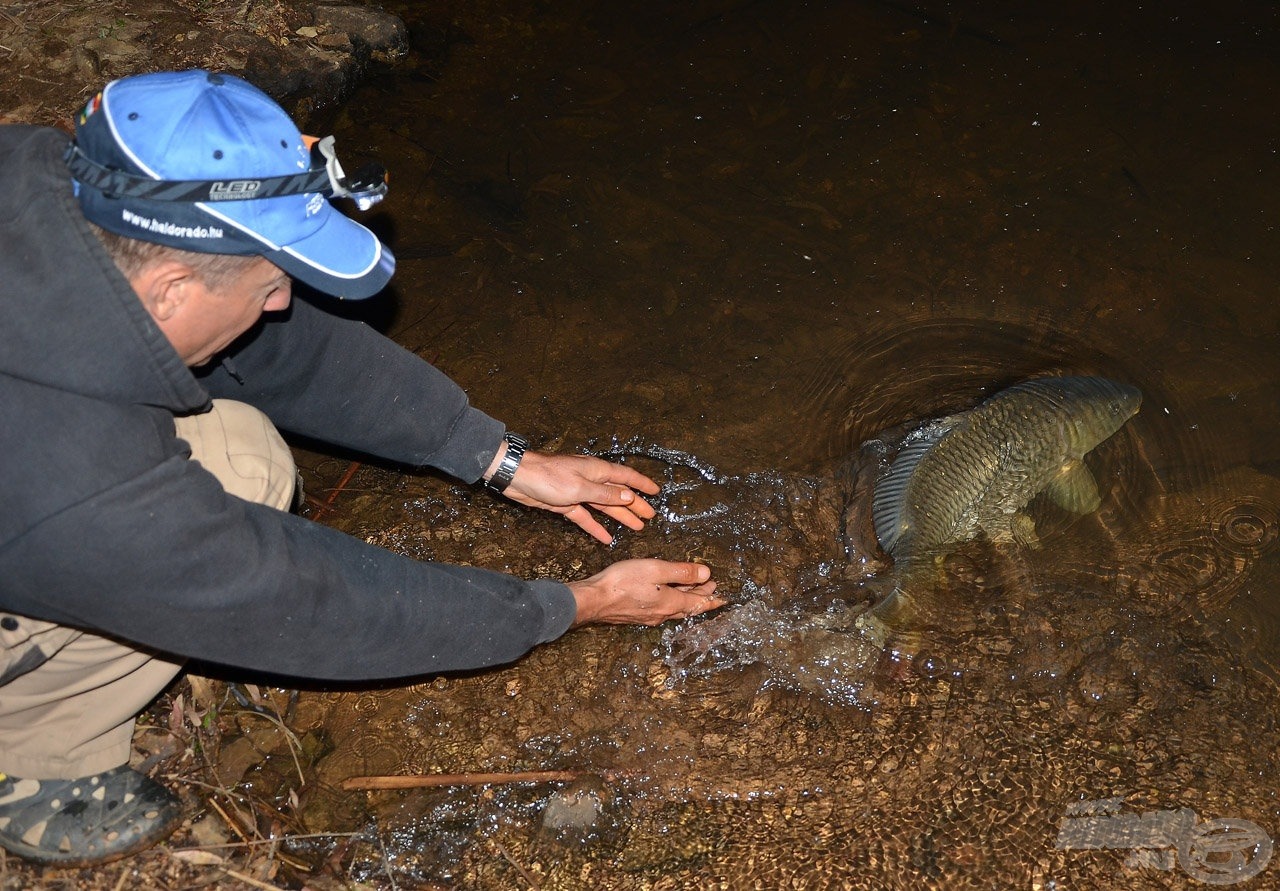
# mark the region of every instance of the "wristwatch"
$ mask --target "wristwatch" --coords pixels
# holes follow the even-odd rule
[[[497,469],[484,483],[485,487],[497,494],[503,493],[508,487],[521,462],[523,456],[528,446],[528,441],[525,437],[509,432],[504,434],[503,438],[507,445],[505,454]]]

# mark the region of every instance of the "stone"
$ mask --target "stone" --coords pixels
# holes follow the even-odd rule
[[[406,54],[408,49],[408,32],[404,22],[396,16],[371,7],[347,5],[317,5],[313,14],[314,25],[318,30],[331,34],[347,34],[358,55],[363,49],[373,61],[389,64],[396,62]]]

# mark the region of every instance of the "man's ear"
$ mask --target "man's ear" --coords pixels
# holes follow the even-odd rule
[[[192,288],[200,284],[193,267],[175,259],[164,259],[150,264],[130,279],[130,283],[148,311],[157,323],[163,323],[171,319],[192,295]]]

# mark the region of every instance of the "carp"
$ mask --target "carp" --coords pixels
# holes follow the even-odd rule
[[[929,422],[907,435],[884,475],[874,484],[871,518],[879,545],[894,560],[893,588],[885,598],[858,617],[857,624],[876,641],[913,635],[930,610],[927,602],[930,576],[935,576],[939,561],[960,544],[984,536],[993,543],[1039,547],[1034,522],[1023,509],[1041,493],[1065,510],[1079,515],[1094,511],[1101,503],[1097,483],[1082,458],[1118,431],[1139,409],[1142,397],[1137,388],[1100,377],[1049,377],[1029,380],[1004,389],[973,409]]]

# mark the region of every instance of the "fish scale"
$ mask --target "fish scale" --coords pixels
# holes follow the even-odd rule
[[[969,411],[930,422],[908,436],[886,474],[875,486],[872,509],[874,528],[882,548],[894,559],[896,583],[892,594],[866,614],[864,625],[885,633],[909,629],[917,616],[930,614],[924,600],[928,595],[912,576],[960,544],[982,535],[999,544],[1022,542],[1037,546],[1033,522],[1022,510],[1043,491],[1064,508],[1080,514],[1097,508],[1097,484],[1083,462],[1084,455],[1118,431],[1139,409],[1142,395],[1136,388],[1100,377],[1035,378],[1004,390]]]

